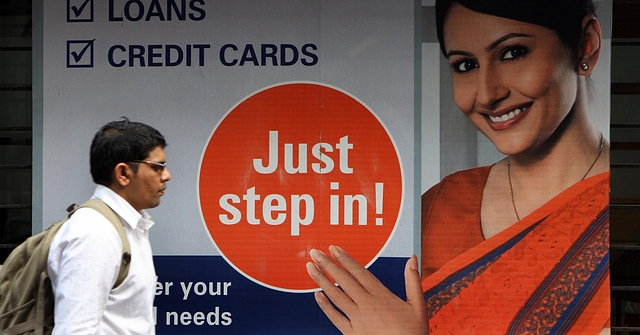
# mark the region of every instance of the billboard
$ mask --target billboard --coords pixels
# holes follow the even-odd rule
[[[563,330],[583,324],[583,310],[608,318],[608,305],[595,308],[589,302],[608,300],[601,289],[607,285],[608,217],[606,192],[586,196],[600,206],[584,208],[572,200],[589,191],[606,189],[608,160],[610,1],[596,1],[597,20],[580,27],[599,37],[596,57],[585,51],[574,65],[566,43],[546,27],[547,36],[525,24],[544,27],[542,23],[505,14],[486,14],[454,4],[456,24],[437,26],[435,1],[370,1],[68,0],[40,3],[40,61],[34,72],[42,86],[35,96],[34,167],[41,160],[41,174],[34,173],[35,217],[38,231],[65,214],[64,208],[91,196],[93,189],[87,156],[91,139],[100,126],[123,116],[155,126],[168,140],[167,159],[172,178],[160,206],[149,211],[156,224],[150,232],[157,275],[155,307],[157,334],[217,333],[328,334],[340,332],[319,308],[313,295],[321,289],[306,271],[311,251],[339,244],[395,294],[405,299],[404,265],[413,254],[419,255],[431,331],[465,331],[480,326],[501,332],[528,324],[539,304],[554,300],[548,287],[580,290],[565,311],[577,312],[548,327]],[[570,260],[583,259],[594,250],[605,251],[589,258],[591,269],[579,287],[545,277],[564,278],[585,264]],[[583,216],[567,231],[552,230],[566,218],[560,208]],[[476,300],[495,302],[508,310],[496,317],[495,305],[475,306]],[[503,273],[524,273],[537,269],[530,282]],[[519,296],[518,309],[494,296]],[[602,328],[599,317],[583,327]],[[472,317],[458,310],[478,306]],[[550,62],[535,59],[542,48]],[[488,282],[500,286],[487,293]],[[545,243],[544,249],[526,243]],[[557,47],[541,48],[543,41]],[[478,29],[493,25],[494,31]]]
[[[417,201],[414,119],[417,104],[414,98],[415,2],[393,3],[386,1],[335,2],[263,1],[142,0],[80,1],[42,2],[42,220],[44,228],[52,218],[64,215],[64,207],[91,196],[94,187],[90,176],[87,156],[91,139],[100,126],[123,116],[152,125],[165,136],[169,144],[165,150],[172,177],[160,207],[148,211],[156,223],[150,233],[158,281],[155,298],[157,334],[203,333],[329,333],[337,331],[314,303],[312,292],[319,289],[306,272],[310,249],[339,244],[352,251],[358,260],[374,269],[402,295],[402,264],[415,250],[414,237],[418,223],[413,203]],[[67,190],[63,196],[52,196],[62,189]]]

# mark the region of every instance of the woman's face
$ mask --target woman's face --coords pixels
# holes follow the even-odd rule
[[[475,12],[455,3],[451,8],[443,27],[447,58],[451,67],[455,103],[478,129],[488,137],[503,154],[516,155],[538,147],[553,133],[571,110],[577,95],[577,76],[569,52],[554,32],[541,26]]]

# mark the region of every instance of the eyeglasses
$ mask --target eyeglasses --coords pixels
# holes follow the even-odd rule
[[[151,165],[153,169],[157,171],[158,172],[162,172],[166,168],[167,164],[166,162],[161,162],[163,163],[150,161],[142,160],[134,160],[130,162],[139,163],[143,163]]]

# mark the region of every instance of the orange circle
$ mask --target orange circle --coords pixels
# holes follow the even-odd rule
[[[199,198],[203,219],[214,243],[225,259],[237,270],[247,277],[265,286],[284,291],[311,291],[318,287],[307,274],[305,265],[311,249],[327,250],[330,245],[340,245],[362,264],[372,264],[389,240],[396,226],[403,199],[403,176],[396,147],[386,129],[368,107],[347,93],[323,84],[303,82],[282,84],[264,89],[248,97],[232,108],[215,129],[203,154],[199,175]]]

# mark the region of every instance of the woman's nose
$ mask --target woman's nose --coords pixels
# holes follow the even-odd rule
[[[484,108],[490,109],[494,108],[503,100],[509,96],[510,91],[507,85],[503,82],[502,77],[497,71],[493,71],[491,67],[479,67],[478,82],[478,87],[476,101]]]

